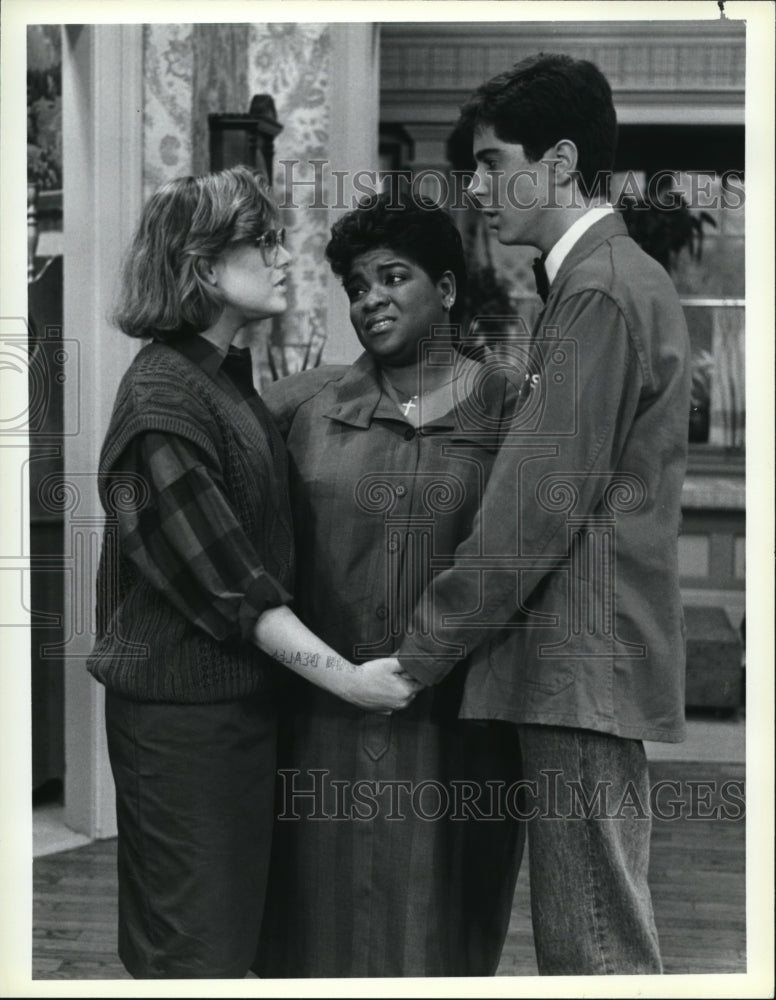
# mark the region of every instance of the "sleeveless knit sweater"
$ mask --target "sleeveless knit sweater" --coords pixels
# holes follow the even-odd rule
[[[289,593],[293,585],[293,541],[287,490],[287,457],[282,439],[269,420],[271,443],[247,403],[240,403],[216,384],[197,364],[169,346],[154,341],[139,352],[121,382],[99,462],[99,494],[107,518],[97,579],[97,638],[86,667],[95,678],[121,696],[140,701],[198,703],[234,700],[269,688],[282,669],[250,642],[237,636],[220,642],[186,619],[164,595],[151,586],[121,550],[118,527],[121,504],[129,502],[113,467],[134,436],[151,430],[185,437],[204,453],[217,468],[238,521],[261,558],[264,569]]]

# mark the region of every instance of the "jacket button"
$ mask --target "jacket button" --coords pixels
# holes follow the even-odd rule
[[[415,437],[416,433],[415,428],[408,428],[404,433],[404,438],[407,442],[411,440]]]
[[[381,605],[376,610],[376,615],[378,619],[385,619],[387,615],[387,609]]]
[[[402,497],[406,494],[406,487],[400,484],[396,488],[396,492],[397,496]]]

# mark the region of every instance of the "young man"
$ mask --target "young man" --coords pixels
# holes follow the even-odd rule
[[[668,274],[629,238],[621,218],[596,192],[601,178],[612,169],[617,123],[609,84],[593,64],[563,56],[539,55],[484,84],[464,109],[459,127],[470,130],[476,164],[474,194],[501,244],[536,246],[546,267],[546,305],[532,337],[523,406],[495,465],[472,535],[456,552],[456,565],[437,574],[427,611],[417,609],[415,630],[403,641],[398,655],[404,670],[425,684],[437,683],[459,656],[441,641],[475,653],[460,714],[516,722],[524,765],[534,935],[540,974],[642,974],[662,971],[648,882],[650,794],[643,740],[681,741],[684,736],[684,642],[677,560],[681,489],[686,465],[689,404],[688,338],[681,306]]]

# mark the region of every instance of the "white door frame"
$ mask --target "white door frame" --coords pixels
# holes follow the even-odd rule
[[[93,642],[94,575],[101,537],[103,517],[95,483],[99,452],[120,377],[137,349],[137,344],[111,327],[109,321],[121,256],[132,234],[142,203],[143,144],[143,66],[142,25],[68,25],[63,32],[63,81],[64,339],[67,343],[65,390],[65,479],[67,494],[65,516],[65,822],[71,828],[92,838],[112,837],[116,831],[113,782],[108,761],[103,718],[103,690],[86,671],[84,662]]]

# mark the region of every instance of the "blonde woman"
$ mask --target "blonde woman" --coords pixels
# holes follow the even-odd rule
[[[393,661],[353,666],[305,628],[290,609],[294,561],[285,447],[252,384],[249,353],[232,345],[244,324],[284,312],[289,257],[271,196],[259,174],[240,168],[169,182],[149,199],[127,258],[116,323],[128,335],[149,339],[122,379],[100,458],[100,495],[110,516],[98,578],[99,634],[87,668],[105,686],[108,745],[117,794],[119,893],[119,954],[128,971],[137,978],[224,978],[245,976],[255,953],[262,915],[273,818],[276,740],[276,694],[288,666],[307,679],[371,712],[406,707],[415,690]],[[134,484],[137,503],[114,505],[116,487]]]

